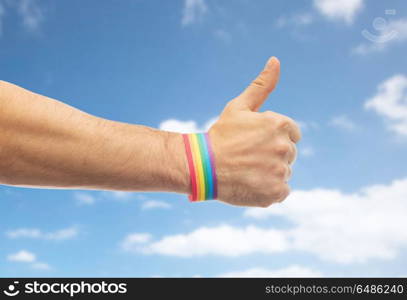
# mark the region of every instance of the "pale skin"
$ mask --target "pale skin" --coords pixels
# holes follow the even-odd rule
[[[88,114],[54,99],[39,95],[7,82],[0,81],[0,184],[28,187],[113,190],[128,191],[163,191],[189,194],[191,189],[188,168],[182,136],[178,133],[168,132],[147,127],[108,120]],[[275,87],[278,81],[280,70],[280,62],[274,57],[269,59],[264,69],[259,75],[239,96],[228,102],[218,120],[209,130],[215,156],[218,179],[219,200],[232,205],[266,207],[274,203],[283,201],[289,194],[288,180],[291,175],[291,166],[296,156],[296,145],[301,136],[299,128],[292,119],[271,111],[257,112],[261,106]]]

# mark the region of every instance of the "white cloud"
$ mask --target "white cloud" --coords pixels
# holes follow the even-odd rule
[[[214,36],[225,43],[230,43],[232,39],[232,37],[230,33],[222,29],[218,29],[214,31]]]
[[[38,0],[12,0],[0,2],[0,35],[1,37],[3,26],[3,19],[5,14],[10,10],[15,10],[21,19],[22,25],[28,32],[33,33],[38,33],[40,30],[41,24],[44,20],[44,10],[40,6]]]
[[[332,20],[336,20],[343,21],[348,24],[352,23],[356,15],[363,7],[363,0],[340,0],[342,1],[334,0],[314,0],[314,6],[322,15],[328,19]]]
[[[148,243],[152,238],[151,234],[145,233],[135,233],[127,235],[121,244],[121,248],[125,251],[132,252],[141,250],[142,249],[140,247],[144,244]]]
[[[320,127],[318,123],[314,121],[310,121],[304,122],[306,121],[295,120],[296,124],[299,126],[301,131],[303,135],[307,132],[318,130]],[[298,147],[298,154],[304,157],[310,157],[315,155],[315,148],[310,145],[304,145],[300,144]]]
[[[36,257],[35,254],[25,250],[22,250],[16,253],[12,254],[11,254],[7,256],[7,260],[12,262],[16,262],[31,263],[36,261]]]
[[[296,24],[303,25],[307,25],[312,23],[313,21],[313,16],[311,14],[304,13],[300,14],[294,15],[294,19]]]
[[[332,118],[329,123],[332,126],[349,131],[353,131],[357,129],[359,127],[346,115],[340,115]]]
[[[307,13],[297,13],[299,14],[294,14],[290,16],[282,16],[278,18],[276,22],[276,26],[280,28],[285,27],[290,25],[299,26],[307,25],[311,24],[314,20],[314,18],[311,14]]]
[[[218,118],[216,117],[209,120],[201,127],[198,126],[196,122],[191,120],[187,121],[182,121],[175,119],[170,119],[166,120],[161,123],[160,122],[159,128],[162,130],[170,131],[174,132],[187,133],[206,132],[217,120]]]
[[[102,192],[104,196],[115,200],[122,201],[124,202],[129,200],[133,196],[133,192],[115,191],[106,191]]]
[[[51,266],[46,263],[40,262],[36,262],[31,265],[33,269],[47,271],[52,269]]]
[[[5,13],[5,11],[4,7],[0,1],[0,36],[2,35],[3,23],[3,17]]]
[[[360,44],[352,49],[352,53],[356,54],[365,55],[369,53],[376,52],[380,52],[385,50],[391,46],[399,43],[407,41],[407,20],[405,17],[404,19],[392,20],[386,24],[382,30],[378,30],[371,32],[372,30],[363,29],[362,33],[362,37],[366,38],[366,42]]]
[[[181,257],[192,257],[208,255],[214,255],[230,257],[238,257],[243,255],[287,253],[293,251],[312,254],[323,260],[342,264],[353,263],[365,263],[372,260],[390,260],[395,258],[407,248],[407,219],[405,215],[407,208],[407,178],[394,181],[387,185],[377,185],[369,186],[353,193],[346,193],[336,190],[319,188],[310,190],[294,190],[284,203],[274,205],[268,208],[247,208],[244,216],[259,220],[279,216],[290,224],[284,229],[251,225],[244,227],[236,227],[228,225],[223,225],[212,227],[200,227],[190,232],[164,236],[156,240],[149,234],[133,234],[126,237],[122,245],[124,250],[137,253],[154,254]]]
[[[208,9],[205,0],[185,0],[184,2],[183,13],[181,23],[184,26],[192,24],[198,21],[202,20],[203,16],[207,13]]]
[[[384,45],[382,44],[368,43],[370,44],[364,43],[362,43],[357,46],[353,48],[352,47],[351,53],[354,54],[364,55],[369,53],[372,52],[377,52],[383,50]]]
[[[310,146],[306,146],[302,147],[303,146],[299,147],[299,153],[301,156],[308,157],[314,156],[315,152],[314,148]]]
[[[19,238],[44,239],[42,240],[65,240],[75,238],[78,234],[78,229],[75,227],[71,227],[52,232],[42,232],[41,230],[37,229],[22,228],[6,232],[7,237],[14,239]]]
[[[246,278],[253,277],[273,278],[274,277],[279,278],[284,277],[282,278],[293,277],[322,277],[322,273],[318,271],[308,268],[296,265],[292,265],[285,268],[277,269],[253,268],[241,271],[234,271],[221,274],[217,277],[242,277]]]
[[[141,252],[147,254],[157,254],[182,257],[188,257],[208,255],[216,255],[236,257],[242,255],[257,253],[274,253],[284,251],[288,246],[284,234],[274,229],[264,229],[253,226],[248,226],[244,228],[237,228],[227,225],[223,225],[216,227],[201,227],[189,233],[166,236],[157,241],[151,241],[151,235],[143,234],[149,238],[144,239],[141,244],[138,239],[133,243],[132,238],[141,234],[133,234],[125,238],[123,245],[124,250],[132,252]]]
[[[112,195],[117,199],[126,199],[130,197],[132,195],[128,192],[118,191],[110,191],[112,192],[108,192]]]
[[[303,132],[311,130],[316,130],[320,127],[318,123],[314,121],[305,121],[295,120],[296,124],[300,127],[301,131]]]
[[[153,200],[147,200],[149,201],[145,201],[141,206],[141,207],[143,210],[160,209],[167,209],[171,208],[171,205],[168,203],[163,201]]]
[[[33,32],[37,32],[39,29],[40,25],[43,20],[43,13],[36,0],[20,0],[17,4],[17,8],[19,13],[22,18],[23,24],[25,28],[29,31]]]
[[[372,259],[394,259],[407,245],[407,219],[405,215],[407,208],[407,179],[393,181],[390,185],[375,185],[362,189],[358,192],[347,194],[337,190],[323,189],[316,189],[305,191],[293,191],[284,204],[264,209],[256,208],[250,208],[246,210],[245,215],[252,218],[261,219],[277,216],[281,216],[292,223],[292,228],[285,230],[286,238],[291,241],[290,249],[312,253],[324,260],[340,263],[365,262]]]
[[[77,192],[75,194],[74,192],[74,197],[76,200],[78,204],[83,205],[92,205],[96,202],[96,198],[90,194],[89,193]]]
[[[92,205],[103,200],[111,200],[125,203],[129,201],[133,198],[140,197],[133,192],[117,191],[102,191],[97,194],[93,194],[85,192],[75,192],[74,194],[74,198],[79,205]]]
[[[400,74],[398,74],[386,80],[379,85],[376,94],[365,102],[365,108],[373,110],[384,118],[388,123],[389,129],[401,135],[407,136],[407,76]]]
[[[7,260],[11,262],[25,263],[30,264],[30,265],[33,269],[45,271],[53,269],[51,267],[51,266],[46,263],[38,261],[37,262],[37,258],[35,254],[26,250],[21,250],[13,254],[11,254],[7,256]]]
[[[102,200],[114,200],[120,202],[128,202],[133,197],[136,195],[132,192],[118,191],[102,191],[96,196],[93,194],[85,192],[75,192],[74,195],[75,201],[76,199],[77,204],[82,205],[92,205]]]

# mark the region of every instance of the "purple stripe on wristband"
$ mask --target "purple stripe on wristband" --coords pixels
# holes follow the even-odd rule
[[[218,188],[216,171],[215,166],[215,159],[214,154],[208,133],[205,133],[204,135],[206,140],[208,151],[210,159],[211,168],[212,172],[213,186],[213,199],[216,199],[218,195]]]

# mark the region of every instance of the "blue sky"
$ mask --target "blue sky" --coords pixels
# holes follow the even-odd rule
[[[407,215],[407,68],[406,52],[407,38],[407,4],[404,0],[381,1],[347,0],[284,1],[248,0],[224,1],[205,0],[167,1],[98,1],[2,0],[0,4],[0,78],[62,101],[90,113],[110,119],[177,131],[203,131],[221,111],[226,102],[240,93],[261,69],[270,55],[280,58],[282,71],[278,87],[263,107],[290,116],[301,124],[303,135],[291,184],[293,191],[285,202],[263,209],[234,207],[215,202],[191,205],[184,195],[173,194],[31,189],[0,186],[0,276],[367,276],[406,276]]]

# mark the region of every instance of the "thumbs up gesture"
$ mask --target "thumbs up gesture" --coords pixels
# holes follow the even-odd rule
[[[221,201],[235,205],[267,207],[273,203],[283,201],[289,194],[288,180],[291,175],[291,167],[296,157],[296,144],[301,138],[300,130],[293,120],[283,115],[271,111],[257,112],[261,106],[276,86],[279,78],[280,64],[277,58],[273,57],[268,60],[264,69],[256,79],[237,97],[229,102],[224,109],[218,121],[210,128],[209,133],[215,154],[218,178],[218,197]]]

